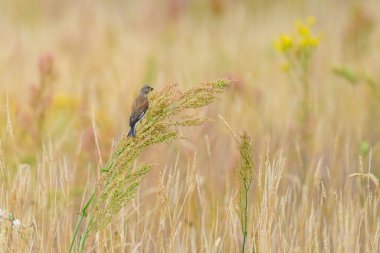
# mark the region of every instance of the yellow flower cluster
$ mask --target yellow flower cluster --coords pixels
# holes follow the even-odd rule
[[[283,34],[275,41],[274,45],[277,50],[281,52],[283,52],[287,51],[293,47],[293,41],[292,37],[285,34]]]
[[[279,38],[274,41],[274,48],[280,52],[288,52],[293,49],[297,52],[317,47],[319,43],[319,37],[313,34],[311,31],[312,26],[314,25],[316,21],[314,17],[308,17],[304,23],[302,20],[295,20],[294,25],[295,33],[290,35],[286,34],[281,35]]]
[[[54,96],[52,104],[53,109],[61,109],[65,108],[74,109],[78,107],[79,107],[80,103],[79,99],[71,96],[69,94],[65,93],[59,93]]]

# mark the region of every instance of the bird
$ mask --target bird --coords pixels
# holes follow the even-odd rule
[[[144,116],[149,107],[149,101],[147,96],[150,91],[154,90],[154,89],[148,85],[144,85],[141,89],[139,95],[135,100],[132,106],[132,110],[130,116],[130,123],[129,121],[130,130],[128,134],[128,138],[130,136],[134,138],[136,137],[136,125]]]

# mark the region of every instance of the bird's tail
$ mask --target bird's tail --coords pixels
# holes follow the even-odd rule
[[[136,136],[136,130],[135,125],[132,125],[128,134],[128,137],[132,136],[134,139]]]

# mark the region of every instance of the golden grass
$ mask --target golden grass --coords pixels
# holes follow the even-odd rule
[[[181,5],[179,1],[167,1],[153,4],[149,1],[64,1],[0,1],[0,137],[0,252],[67,252],[80,211],[101,176],[100,171],[128,129],[130,106],[142,84],[149,83],[158,90],[172,83],[178,83],[183,91],[205,81],[227,78],[236,80],[235,85],[227,89],[217,102],[195,116],[217,119],[220,113],[237,133],[246,130],[253,142],[255,171],[249,194],[246,252],[267,252],[379,252],[380,225],[379,192],[380,157],[380,105],[378,99],[379,73],[380,7],[376,0],[370,0],[362,3],[331,1],[322,4],[300,1],[195,1]],[[239,152],[231,135],[219,119],[197,127],[180,131],[181,136],[190,136],[173,144],[150,147],[139,156],[135,164],[156,164],[138,189],[137,193],[105,228],[89,236],[86,252],[240,252],[243,239],[238,210],[238,180]],[[302,87],[280,69],[283,59],[273,48],[273,40],[291,29],[295,19],[316,16],[315,31],[322,34],[309,66],[311,110],[308,124],[302,125],[298,119]],[[305,127],[311,140],[304,146],[302,138]]]

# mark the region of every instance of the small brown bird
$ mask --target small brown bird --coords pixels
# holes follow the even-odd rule
[[[139,96],[137,97],[132,106],[132,111],[130,117],[130,124],[129,122],[130,128],[130,132],[129,130],[128,136],[136,137],[136,124],[142,119],[149,107],[149,101],[147,97],[148,93],[154,89],[148,85],[144,85],[141,89]]]

